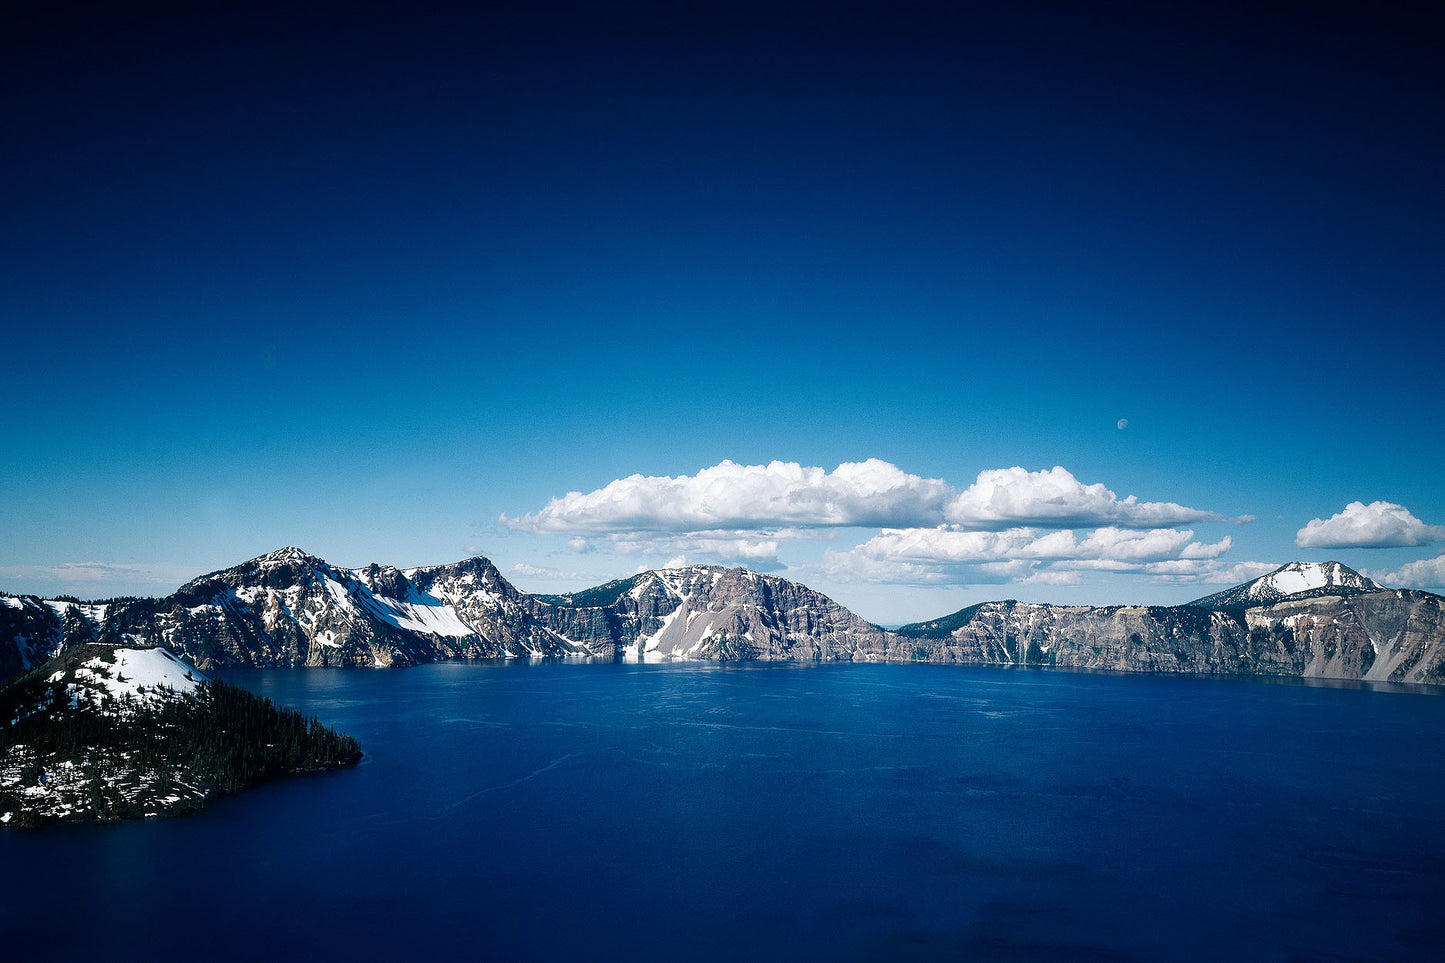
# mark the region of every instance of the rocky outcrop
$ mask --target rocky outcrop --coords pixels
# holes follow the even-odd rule
[[[746,570],[706,566],[694,566],[645,573],[618,585],[616,597],[600,608],[551,603],[538,614],[561,632],[579,633],[585,627],[607,632],[606,640],[593,636],[588,642],[595,652],[605,640],[617,653],[631,657],[674,657],[719,660],[853,660],[883,647],[888,634],[817,592],[787,580]]]

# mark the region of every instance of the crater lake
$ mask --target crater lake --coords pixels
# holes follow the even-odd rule
[[[1445,891],[1445,697],[1430,688],[1257,679],[1139,676],[926,665],[601,664],[496,662],[438,664],[402,670],[263,670],[217,674],[358,737],[367,756],[356,768],[269,783],[183,819],[0,833],[0,958],[145,960],[330,958],[984,960],[1318,959],[1427,960],[1441,953]]]

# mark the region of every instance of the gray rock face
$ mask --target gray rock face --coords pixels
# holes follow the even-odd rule
[[[1445,683],[1445,614],[1441,597],[1425,592],[1387,590],[1341,596],[1317,595],[1246,608],[1211,610],[1194,605],[1170,607],[1071,607],[1009,602],[984,603],[955,626],[930,630],[926,625],[901,628],[887,658],[982,664],[1027,664],[1126,671],[1254,674],[1427,683]]]
[[[699,566],[648,572],[569,596],[531,596],[516,589],[484,558],[406,570],[378,565],[342,570],[296,549],[285,549],[197,579],[167,598],[120,600],[104,605],[0,598],[0,669],[12,675],[78,642],[167,646],[204,670],[228,666],[384,666],[469,658],[569,656],[640,659],[847,661],[916,661],[1050,666],[1148,672],[1239,673],[1445,683],[1445,600],[1429,593],[1385,590],[1337,563],[1299,563],[1210,598],[1230,605],[1157,607],[1055,606],[1007,601],[981,603],[947,617],[886,632],[801,584],[741,569]]]
[[[561,626],[568,613],[599,613],[586,616],[606,637],[594,636],[587,640],[588,649],[598,653],[609,645],[613,651],[631,658],[674,657],[719,660],[850,660],[882,646],[888,634],[817,592],[786,580],[745,570],[706,566],[696,566],[645,573],[619,585],[619,595],[605,607],[591,608],[552,605],[538,616],[553,619],[554,630],[578,639],[579,628]]]

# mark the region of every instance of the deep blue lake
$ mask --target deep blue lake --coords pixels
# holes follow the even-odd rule
[[[1427,960],[1445,953],[1445,698],[1438,694],[1251,680],[1127,676],[933,666],[760,666],[453,663],[394,671],[318,670],[229,673],[225,677],[357,735],[368,756],[354,769],[273,783],[183,819],[0,835],[0,958],[142,960],[294,958],[695,959],[984,959],[988,960],[1323,959]]]

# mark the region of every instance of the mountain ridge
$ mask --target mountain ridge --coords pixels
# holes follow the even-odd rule
[[[1337,562],[1289,564],[1250,582],[1180,606],[1058,606],[1009,600],[977,603],[950,615],[887,632],[805,585],[748,569],[705,565],[653,570],[567,595],[532,595],[515,588],[486,557],[404,569],[378,563],[348,570],[292,546],[195,578],[164,599],[113,599],[104,606],[0,596],[0,671],[12,676],[38,659],[83,642],[167,645],[205,670],[230,666],[390,666],[456,659],[564,657],[787,661],[921,661],[1208,673],[1251,673],[1445,683],[1445,624],[1438,595],[1385,588]]]

